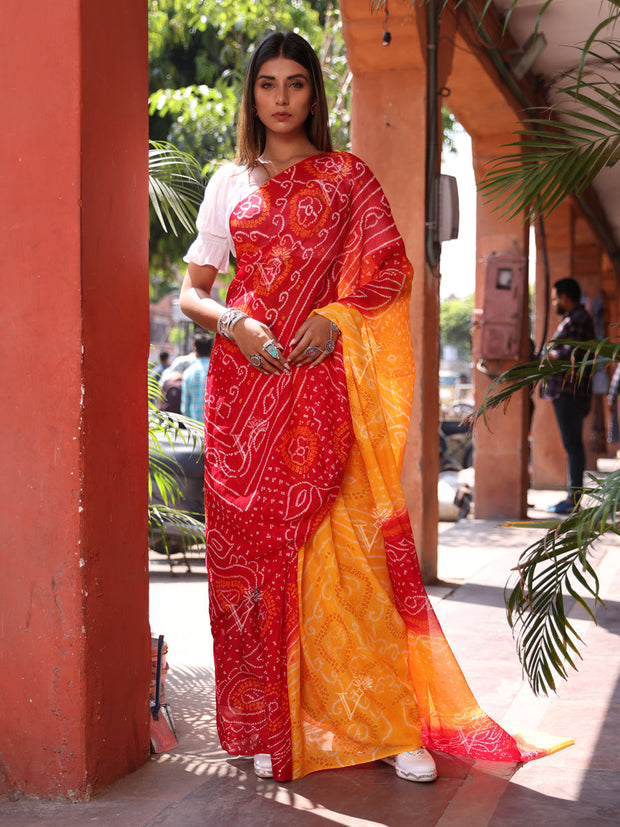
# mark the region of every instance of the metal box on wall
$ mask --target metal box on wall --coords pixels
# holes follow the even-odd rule
[[[495,254],[488,257],[486,261],[484,293],[484,302],[480,319],[479,356],[484,359],[516,359],[520,358],[524,300],[524,292],[527,288],[526,276],[527,272],[525,257],[501,254]]]

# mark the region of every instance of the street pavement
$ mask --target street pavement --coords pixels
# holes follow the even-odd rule
[[[96,825],[127,827],[235,827],[277,825],[289,827],[374,826],[504,827],[528,824],[564,827],[620,824],[620,786],[618,737],[620,718],[620,664],[618,640],[620,628],[620,540],[613,538],[597,547],[594,556],[606,608],[596,608],[597,625],[578,606],[570,611],[575,626],[584,641],[578,668],[551,698],[536,698],[523,680],[504,606],[504,585],[521,552],[540,534],[538,529],[506,527],[472,517],[455,523],[440,523],[439,582],[428,590],[445,633],[482,708],[510,731],[537,730],[574,738],[576,743],[566,750],[522,766],[435,754],[440,778],[432,784],[417,784],[398,779],[392,768],[380,762],[345,769],[318,772],[290,784],[256,778],[251,761],[231,758],[220,750],[215,727],[212,658],[208,628],[206,576],[198,559],[189,573],[180,564],[171,572],[164,557],[151,559],[151,632],[166,635],[170,668],[166,686],[178,732],[179,748],[153,758],[141,769],[108,788],[90,802],[79,804],[26,800],[0,801],[1,827],[33,827],[42,823],[76,827]],[[543,517],[545,508],[559,499],[558,492],[530,491],[530,517]]]

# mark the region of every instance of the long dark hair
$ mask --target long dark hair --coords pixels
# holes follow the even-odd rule
[[[320,152],[332,151],[332,147],[323,77],[319,61],[315,52],[306,40],[294,32],[275,32],[270,34],[261,42],[252,55],[246,74],[238,122],[238,130],[237,163],[249,168],[255,165],[258,158],[264,151],[267,131],[255,112],[254,86],[262,65],[268,60],[281,56],[299,63],[309,74],[312,90],[314,112],[309,114],[305,124],[307,137]]]

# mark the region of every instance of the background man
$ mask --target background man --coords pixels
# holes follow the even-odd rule
[[[576,370],[573,374],[555,374],[547,379],[543,392],[543,397],[552,401],[563,445],[567,454],[567,468],[568,491],[566,499],[547,509],[549,513],[568,514],[578,507],[583,490],[583,479],[585,467],[585,452],[583,442],[583,421],[590,409],[591,393],[589,374],[580,378]],[[573,346],[566,344],[555,344],[555,340],[588,341],[594,338],[593,321],[581,302],[581,288],[574,278],[564,278],[555,282],[552,292],[552,303],[557,313],[564,316],[549,342],[548,356],[552,359],[569,360],[574,351]],[[580,356],[578,350],[574,356]]]
[[[194,338],[194,350],[197,358],[183,373],[181,393],[181,414],[204,423],[205,397],[205,389],[209,364],[213,343],[213,338],[205,334],[197,334]]]

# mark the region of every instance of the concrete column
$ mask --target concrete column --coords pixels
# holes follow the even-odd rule
[[[352,91],[352,150],[369,164],[384,188],[415,271],[411,308],[412,333],[417,372],[412,416],[402,479],[424,577],[427,582],[436,578],[438,522],[437,484],[439,456],[438,428],[439,410],[438,376],[439,354],[439,280],[426,266],[424,250],[424,222],[426,105],[425,96],[426,73],[415,16],[406,3],[391,7],[388,27],[392,37],[390,46],[382,46],[384,14],[371,16],[367,0],[341,0],[340,6],[349,64],[354,76]]]
[[[606,322],[606,336],[613,337],[617,330],[615,326],[610,326],[620,315],[618,311],[618,296],[616,275],[609,255],[603,250],[601,257],[601,288],[603,300],[604,314]],[[607,443],[606,452],[609,457],[616,457],[619,447],[617,443],[613,444]],[[611,413],[604,399],[606,429],[609,429]],[[607,371],[609,382],[612,379],[616,365],[608,367]]]
[[[148,711],[149,657],[146,492],[147,459],[146,360],[148,351],[147,38],[147,11],[140,0],[112,0],[105,4],[74,0],[61,0],[33,11],[29,4],[11,2],[3,10],[0,58],[5,97],[0,146],[4,198],[0,201],[2,304],[3,403],[0,412],[3,445],[0,616],[1,629],[0,792],[81,799],[140,765],[149,753]]]
[[[514,395],[508,406],[488,413],[488,427],[481,421],[476,425],[474,458],[475,478],[475,517],[487,519],[518,519],[526,516],[528,479],[528,437],[529,397],[525,391]],[[528,244],[527,229],[520,218],[506,221],[479,195],[477,201],[477,231],[476,246],[477,256],[475,305],[484,312],[489,297],[485,295],[485,274],[487,257],[495,253],[527,258]],[[523,274],[521,341],[519,358],[512,360],[502,358],[485,360],[487,374],[474,369],[474,387],[476,406],[480,405],[493,378],[520,360],[528,359],[528,308],[527,267]],[[501,145],[514,140],[511,133],[503,134],[480,135],[472,134],[474,170],[477,182],[482,178],[490,161],[502,152]],[[480,328],[474,327],[474,362],[480,356]]]
[[[572,275],[579,283],[582,289],[586,306],[591,313],[595,322],[595,332],[598,320],[597,313],[603,309],[603,291],[602,250],[588,222],[579,215],[574,222],[574,240],[572,262]],[[590,413],[584,423],[584,444],[586,455],[586,470],[596,471],[598,457],[607,454],[606,435],[606,398],[593,393]]]

